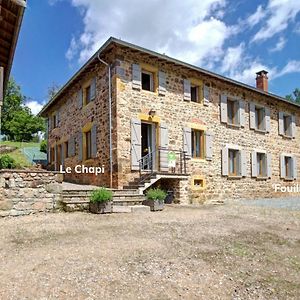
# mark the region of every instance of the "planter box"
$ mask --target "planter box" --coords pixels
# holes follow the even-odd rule
[[[143,205],[150,206],[150,210],[153,211],[160,211],[164,209],[164,201],[162,200],[145,200],[144,202],[143,200]]]
[[[108,213],[112,213],[112,201],[108,201],[110,202],[90,202],[89,205],[89,209],[91,213],[100,214]]]

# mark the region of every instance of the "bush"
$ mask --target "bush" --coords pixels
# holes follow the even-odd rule
[[[91,195],[90,200],[92,202],[107,202],[112,200],[113,196],[113,195],[112,191],[109,190],[103,187],[103,188],[98,189],[93,191]]]
[[[147,199],[150,200],[157,200],[161,201],[165,199],[167,195],[167,193],[163,190],[159,188],[155,188],[157,189],[149,189],[146,194]]]
[[[47,153],[47,142],[48,141],[45,140],[41,141],[40,146],[40,151],[44,153]]]
[[[14,169],[18,166],[17,165],[15,161],[11,156],[7,155],[2,155],[4,156],[0,157],[0,169]]]

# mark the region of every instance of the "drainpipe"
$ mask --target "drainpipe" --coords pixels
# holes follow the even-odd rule
[[[109,92],[108,90],[109,96],[109,147],[110,165],[110,188],[112,188],[113,177],[113,173],[112,148],[112,106],[111,87],[111,66],[106,62],[100,58],[100,52],[98,52],[98,60],[102,63],[107,67],[108,67],[108,72],[109,88]]]

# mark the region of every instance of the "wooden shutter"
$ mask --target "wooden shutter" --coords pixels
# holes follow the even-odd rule
[[[184,100],[189,101],[191,101],[191,85],[190,80],[184,79]]]
[[[134,170],[139,170],[139,162],[141,158],[141,121],[137,119],[133,119],[131,122],[131,169]]]
[[[241,172],[241,176],[246,177],[247,175],[247,162],[246,151],[244,150],[240,150],[240,158],[241,158],[240,162]]]
[[[228,148],[226,145],[222,150],[222,175],[224,176],[228,176],[229,172],[229,168],[228,155]]]
[[[285,160],[285,155],[281,154],[283,155],[280,155],[280,176],[281,178],[285,178],[286,176]]]
[[[208,132],[206,132],[205,137],[205,141],[206,155],[206,159],[208,160],[212,160],[213,156],[213,138],[212,133]]]
[[[2,67],[0,67],[0,106],[2,106],[4,98],[4,68]]]
[[[295,115],[292,115],[291,118],[291,135],[294,139],[296,136],[296,124]]]
[[[75,138],[73,137],[71,137],[68,142],[68,157],[73,157],[75,154]]]
[[[82,132],[79,132],[78,135],[78,159],[80,162],[83,161],[83,136]]]
[[[161,123],[160,126],[160,166],[160,170],[166,172],[169,170],[168,163],[168,149],[169,145],[168,128],[166,124]]]
[[[223,94],[221,96],[220,106],[221,122],[226,123],[227,123],[227,95]]]
[[[267,153],[266,155],[267,161],[267,177],[270,178],[271,178],[272,174],[272,157],[271,153]]]
[[[141,90],[141,70],[140,65],[136,64],[132,64],[132,85],[133,89]]]
[[[83,105],[83,92],[82,88],[78,91],[77,96],[78,108],[81,109]]]
[[[244,127],[245,125],[245,101],[241,100],[239,100],[239,123],[241,127]]]
[[[252,177],[257,177],[257,152],[255,151],[254,150],[251,154],[251,161],[252,173]]]
[[[52,116],[50,115],[51,116],[47,119],[49,120],[48,125],[49,129],[48,127],[49,133],[51,131],[53,127],[52,122]]]
[[[97,126],[95,123],[92,127],[91,132],[91,156],[92,158],[96,158],[97,154]]]
[[[91,101],[95,100],[96,96],[96,78],[95,76],[92,80],[91,85],[91,90],[90,99]]]
[[[160,71],[159,72],[159,95],[164,96],[166,93],[166,74],[164,72]]]
[[[65,144],[64,141],[61,145],[61,164],[64,168],[64,162],[65,156],[64,158],[65,152]]]
[[[269,108],[267,107],[265,107],[265,128],[266,132],[270,132],[271,130],[271,113]]]
[[[283,112],[279,112],[279,121],[278,119],[279,125],[279,133],[280,135],[284,135],[284,129],[283,118],[283,114],[284,116]]]
[[[249,106],[250,123],[250,129],[256,129],[255,111],[255,105],[252,101]]]
[[[192,153],[192,143],[191,132],[191,128],[186,127],[184,128],[183,129],[183,135],[184,151],[186,155],[186,156],[191,157]]]
[[[59,127],[60,123],[60,110],[58,109],[56,113],[56,122],[55,127]]]
[[[297,179],[297,161],[296,156],[293,156],[292,160],[293,158],[293,178],[296,179]]]
[[[202,103],[206,106],[208,106],[210,101],[210,87],[206,85],[204,85],[203,88],[204,102]]]

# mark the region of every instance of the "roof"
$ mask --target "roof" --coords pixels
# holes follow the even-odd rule
[[[9,79],[11,69],[12,65],[17,42],[22,21],[24,12],[26,5],[26,0],[2,0],[0,3],[0,20],[1,24],[0,29],[0,66],[4,68],[4,90],[6,86]]]
[[[255,92],[262,95],[267,96],[272,98],[300,108],[300,104],[290,101],[280,96],[258,89],[255,87],[248,85],[227,77],[218,74],[190,64],[184,62],[166,55],[162,54],[156,52],[133,44],[113,37],[110,37],[100,48],[74,75],[58,92],[42,109],[39,115],[44,115],[48,108],[57,101],[57,100],[65,91],[97,58],[98,54],[102,54],[109,47],[114,44],[118,46],[126,47],[158,58],[174,64],[178,65],[200,72],[204,74],[212,77],[235,85],[236,86],[244,88],[250,91]]]

